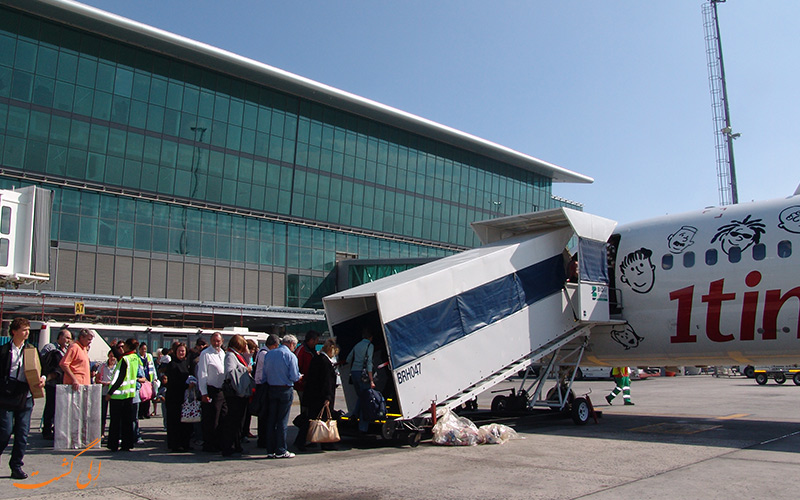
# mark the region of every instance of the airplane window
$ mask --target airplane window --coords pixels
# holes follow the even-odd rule
[[[766,247],[762,242],[753,246],[753,259],[757,261],[763,260],[766,256]]]
[[[694,252],[689,251],[691,252],[686,252],[683,257],[683,263],[684,267],[689,268],[693,267],[695,264],[695,256]]]
[[[661,264],[663,269],[668,270],[672,268],[673,266],[673,257],[671,254],[667,254],[662,257],[662,262]]]
[[[778,256],[782,258],[788,258],[792,253],[792,246],[790,241],[784,240],[778,243]]]
[[[734,246],[729,249],[728,254],[728,259],[730,263],[738,263],[741,259],[741,248],[737,247]]]
[[[711,266],[716,264],[718,259],[717,249],[710,249],[706,251],[705,256],[705,261],[707,265]]]

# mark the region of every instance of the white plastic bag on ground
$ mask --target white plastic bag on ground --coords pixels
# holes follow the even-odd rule
[[[71,450],[84,448],[100,437],[101,433],[101,424],[102,386],[98,384],[80,386],[79,391],[74,391],[71,385],[64,384],[56,386],[56,400],[54,428],[54,450]]]
[[[467,418],[460,417],[448,409],[445,409],[444,413],[437,419],[437,423],[433,427],[433,444],[451,446],[473,446],[479,444],[479,435],[477,426]]]
[[[505,425],[495,423],[482,426],[478,429],[479,437],[479,444],[503,444],[511,439],[517,439],[518,436],[515,430]]]

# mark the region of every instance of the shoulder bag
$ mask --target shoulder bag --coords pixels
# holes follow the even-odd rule
[[[332,418],[330,409],[327,404],[320,412],[317,418],[309,420],[309,428],[307,436],[307,441],[313,443],[332,443],[340,441],[340,434],[339,436],[337,421]],[[327,421],[323,420],[323,415],[327,417]]]
[[[29,390],[28,382],[10,378],[10,373],[4,373],[2,379],[2,384],[0,387],[0,409],[14,411],[24,409]],[[17,373],[18,378],[21,373],[21,368]],[[9,352],[9,358],[12,356]]]
[[[139,391],[139,395],[141,402],[145,402],[151,400],[154,394],[153,391],[153,387],[151,382],[145,382],[144,384],[143,382]]]
[[[181,423],[197,423],[201,421],[201,402],[197,398],[195,389],[191,388],[185,391],[185,397],[181,409],[181,417],[180,419]]]
[[[368,343],[366,347],[364,356],[363,367],[361,373],[361,382],[365,384],[369,384],[370,380],[369,375],[367,364],[368,358],[368,350],[372,343]]]

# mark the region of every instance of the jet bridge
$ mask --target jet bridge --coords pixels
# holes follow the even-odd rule
[[[451,408],[470,400],[533,363],[550,356],[588,336],[592,326],[609,322],[607,269],[605,243],[617,224],[613,221],[566,208],[473,223],[473,228],[485,245],[323,298],[329,328],[341,347],[339,359],[343,361],[366,330],[372,335],[377,365],[385,359],[389,367],[377,371],[381,390],[387,398],[388,435],[395,428],[415,429],[409,422],[429,416],[434,406]],[[576,283],[568,283],[567,271],[570,255],[566,248],[569,243],[577,244],[579,275]],[[348,409],[352,409],[356,399],[352,384],[344,383]]]

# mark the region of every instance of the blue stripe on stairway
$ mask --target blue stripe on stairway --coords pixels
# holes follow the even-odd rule
[[[391,355],[392,367],[396,369],[420,357],[505,318],[561,290],[566,280],[563,258],[560,254],[528,267],[431,305],[394,320],[384,326]]]

